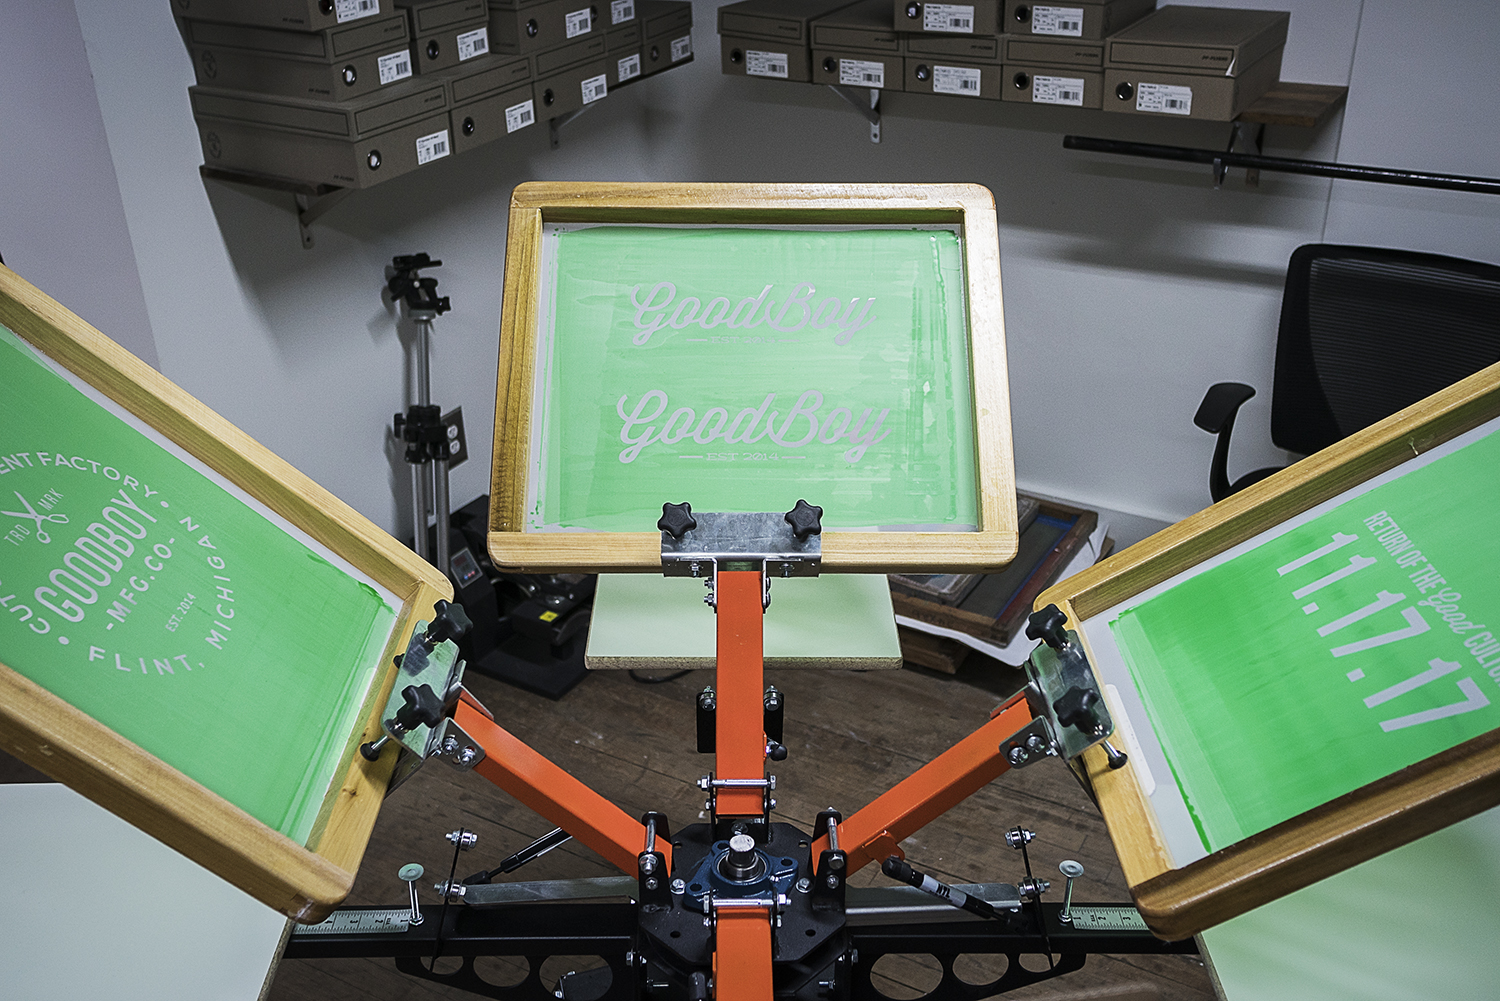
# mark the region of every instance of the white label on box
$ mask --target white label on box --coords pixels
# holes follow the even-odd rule
[[[976,68],[954,67],[934,65],[932,77],[933,92],[938,93],[971,96],[979,96],[981,84],[981,70]]]
[[[636,15],[635,10],[634,0],[612,0],[610,7],[611,13],[611,24],[617,25],[634,19]]]
[[[459,34],[456,38],[460,62],[488,53],[488,46],[487,27],[481,27],[474,30]]]
[[[582,102],[586,105],[607,96],[607,77],[604,73],[582,81],[581,87],[582,93]]]
[[[335,9],[336,21],[341,24],[349,21],[371,16],[378,15],[380,11],[379,0],[336,0]]]
[[[923,6],[923,29],[927,31],[946,32],[974,33],[974,5],[938,4],[928,3]]]
[[[445,157],[450,153],[449,135],[447,129],[421,137],[416,140],[417,161],[419,165],[425,164],[431,161]]]
[[[674,63],[686,58],[692,54],[692,41],[690,34],[670,41],[670,61]]]
[[[634,53],[626,57],[619,59],[617,65],[618,82],[622,83],[641,75],[640,53]]]
[[[838,60],[839,66],[839,81],[841,85],[884,88],[884,63],[879,61],[867,61],[842,58]]]
[[[534,103],[530,98],[524,102],[505,108],[506,130],[508,134],[535,123]]]
[[[1082,36],[1084,10],[1080,8],[1049,6],[1034,6],[1032,10],[1031,29],[1033,34],[1078,37]]]
[[[590,32],[592,27],[591,9],[585,8],[565,15],[565,36],[570,39]]]
[[[1136,111],[1155,112],[1187,116],[1191,114],[1192,100],[1192,91],[1190,87],[1150,83],[1138,83],[1137,89]]]
[[[788,53],[780,53],[764,51],[745,50],[746,75],[788,79]]]
[[[412,76],[412,64],[409,50],[402,50],[382,56],[377,59],[379,80],[382,86]]]
[[[1032,101],[1037,103],[1083,107],[1085,79],[1079,78],[1045,76],[1032,76]]]

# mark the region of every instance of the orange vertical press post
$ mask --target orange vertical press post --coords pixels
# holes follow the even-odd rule
[[[717,707],[715,713],[716,778],[722,780],[764,780],[766,745],[764,723],[763,620],[763,577],[760,570],[720,570],[715,581],[717,655],[716,660]],[[760,817],[765,811],[763,787],[719,787],[716,791],[716,814],[721,817]]]

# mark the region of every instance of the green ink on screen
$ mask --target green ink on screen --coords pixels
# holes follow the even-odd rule
[[[1500,433],[1491,433],[1192,578],[1121,614],[1111,627],[1205,849],[1216,851],[1500,725],[1500,580],[1490,535],[1500,481]]]
[[[205,476],[74,388],[9,331],[0,326],[0,661],[293,840],[305,843],[333,781],[396,614],[375,589],[339,569]]]
[[[702,511],[788,511],[800,496],[825,508],[824,526],[844,529],[890,527],[972,531],[978,523],[962,241],[950,230],[787,230],[600,227],[559,232],[555,238],[539,340],[540,481],[529,503],[527,530],[651,531],[665,501],[688,501]]]

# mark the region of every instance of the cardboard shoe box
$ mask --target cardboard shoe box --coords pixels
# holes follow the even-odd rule
[[[1005,63],[1038,66],[1072,67],[1102,72],[1104,62],[1104,43],[1100,41],[1079,40],[1064,38],[1050,38],[1038,36],[1008,35],[1002,38]]]
[[[996,65],[970,64],[940,60],[930,61],[908,56],[905,60],[905,91],[911,93],[938,94],[999,100],[1003,67]]]
[[[567,115],[607,96],[608,88],[607,60],[602,58],[534,81],[533,90],[537,117],[549,119]]]
[[[721,35],[721,69],[724,74],[767,78],[796,82],[811,82],[811,51],[798,44],[788,44],[779,40]]]
[[[811,55],[813,83],[862,88],[873,88],[899,91],[904,88],[904,61],[902,57],[861,51],[853,52],[836,50],[814,49]]]
[[[722,36],[778,41],[786,45],[810,48],[812,35],[811,24],[817,20],[853,4],[853,0],[744,0],[718,8],[718,33]],[[648,26],[648,35],[654,34]]]
[[[1179,6],[1162,8],[1109,38],[1106,43],[1105,67],[1159,70],[1232,77],[1246,75],[1268,54],[1285,46],[1290,15],[1285,12]]]
[[[663,71],[693,58],[691,29],[678,26],[649,38],[643,43],[642,64],[642,75],[647,76]]]
[[[454,151],[461,152],[503,137],[536,123],[534,94],[530,85],[531,69],[528,57],[491,56],[479,63],[445,76],[449,91],[451,128]]]
[[[405,14],[390,17],[362,21],[336,28],[305,32],[183,19],[180,25],[200,85],[328,100],[348,100],[410,77],[413,71]]]
[[[1101,40],[1151,13],[1156,6],[1156,0],[1062,0],[1058,2],[1037,4],[1022,0],[1006,0],[1002,30],[1009,33],[1042,37],[1067,37],[1091,40]]]
[[[311,100],[195,86],[188,89],[207,166],[257,173],[319,184],[365,188],[448,156],[452,152],[447,85],[441,80],[412,80],[392,89],[341,103]]]
[[[414,59],[419,73],[437,72],[489,54],[489,11],[484,0],[393,0],[397,7],[407,9],[411,17]]]
[[[535,73],[538,78],[551,77],[564,70],[580,63],[598,60],[604,57],[606,49],[605,35],[600,31],[565,45],[536,53],[532,58],[535,68]]]
[[[1002,61],[1002,37],[992,36],[948,36],[932,34],[913,34],[905,37],[905,50],[908,58],[920,58],[930,62],[932,57],[944,60],[967,62],[998,63]]]
[[[899,56],[904,52],[903,37],[894,30],[889,0],[863,0],[858,3],[818,18],[811,24],[811,48],[816,49],[874,53]]]
[[[1086,70],[1073,67],[1065,67],[1006,63],[1004,70],[1004,81],[1001,88],[1001,101],[1053,105],[1097,109],[1101,108],[1104,89],[1104,73],[1100,70]]]
[[[928,3],[917,0],[892,0],[893,26],[899,32],[930,32],[951,34],[998,35],[1001,30],[1002,0],[971,0],[967,3]]]
[[[322,30],[381,15],[380,0],[172,0],[175,15],[201,20],[309,31]]]
[[[1243,68],[1237,76],[1201,75],[1181,71],[1110,68],[1105,69],[1103,109],[1107,111],[1160,115],[1164,114],[1213,121],[1231,121],[1279,81],[1283,49],[1278,47],[1251,66]]]
[[[602,8],[602,0],[546,0],[542,3],[516,8],[503,7],[493,2],[489,4],[489,43],[492,51],[509,54],[531,54],[560,46],[592,34],[603,35],[607,29],[605,18],[609,16],[609,8]]]

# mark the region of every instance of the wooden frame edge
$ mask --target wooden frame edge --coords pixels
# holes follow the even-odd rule
[[[848,223],[954,221],[965,226],[964,256],[976,457],[975,488],[980,531],[947,533],[829,532],[824,536],[824,569],[833,572],[922,572],[941,565],[945,570],[994,571],[1011,562],[1018,549],[1013,448],[1003,312],[999,281],[998,231],[992,194],[983,186],[968,184],[899,185],[577,182],[525,182],[512,191],[501,321],[488,545],[496,564],[520,571],[646,572],[661,569],[658,533],[527,533],[522,531],[531,434],[529,387],[534,376],[536,302],[544,222],[757,222],[773,212],[782,221],[828,221],[831,214]],[[976,303],[967,292],[985,273],[995,275],[995,293]],[[903,541],[897,559],[886,557],[895,538]],[[987,373],[983,390],[977,387],[981,373]]]

